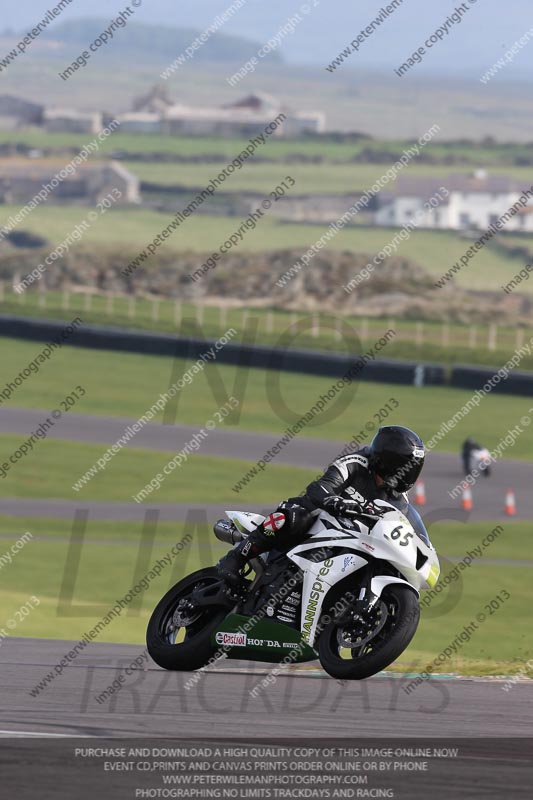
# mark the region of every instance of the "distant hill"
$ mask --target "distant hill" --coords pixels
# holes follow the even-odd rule
[[[289,64],[313,64],[322,70],[389,4],[383,0],[312,0],[289,3],[285,0],[245,0],[221,31],[263,43],[282,29],[290,18],[300,18],[295,27],[281,40],[281,51]],[[398,88],[413,76],[434,75],[465,77],[476,80],[532,27],[531,0],[473,0],[461,5],[471,7],[463,21],[453,26],[441,42],[429,52],[421,65],[402,81],[396,80]],[[455,0],[402,0],[396,9],[346,62],[339,74],[346,76],[360,70],[385,71],[390,74],[436,30],[461,3]],[[156,3],[145,2],[135,13],[135,22],[160,25],[167,34],[173,35],[171,27],[203,30],[220,14],[230,6],[229,0],[203,0],[195,2],[177,2],[173,0],[160,0]],[[0,27],[27,32],[50,5],[48,0],[31,0],[31,2],[4,2]],[[87,10],[108,23],[119,7],[106,0],[91,0],[91,3],[72,3],[51,27],[54,32],[59,30],[62,22],[87,15]],[[533,48],[530,40],[493,80],[502,85],[515,80],[529,80],[533,66]],[[207,45],[195,55],[200,60],[207,58]],[[120,32],[122,41],[126,40],[127,29]],[[327,75],[336,82],[340,77]]]
[[[98,57],[108,57],[116,59],[118,55],[134,54],[136,60],[164,62],[173,60],[183,52],[202,32],[199,28],[174,28],[166,26],[132,22],[115,32],[114,38],[98,51]],[[194,61],[211,62],[217,61],[239,63],[245,62],[255,54],[262,44],[240,36],[228,35],[222,32],[215,32],[194,54]],[[43,34],[43,38],[64,44],[68,50],[75,46],[78,50],[87,46],[109,27],[110,21],[105,18],[81,18],[58,23]],[[283,58],[276,52],[266,57],[265,61],[280,63]]]

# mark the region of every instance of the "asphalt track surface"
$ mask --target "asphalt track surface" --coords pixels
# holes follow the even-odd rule
[[[101,643],[93,643],[35,698],[28,694],[75,644],[70,641],[8,638],[0,649],[3,695],[0,713],[0,736],[29,735],[103,737],[172,736],[238,738],[243,741],[268,737],[309,738],[355,736],[374,737],[525,737],[531,735],[530,685],[518,682],[507,692],[502,690],[504,680],[486,679],[432,678],[407,695],[404,688],[412,678],[380,676],[343,685],[319,671],[318,661],[289,670],[255,697],[249,693],[270,671],[270,665],[226,660],[216,669],[206,672],[192,689],[184,686],[195,673],[164,672],[150,660],[132,672],[119,693],[99,704],[96,698],[144,651],[142,646]]]
[[[471,513],[462,512],[460,498],[452,499],[448,494],[462,479],[459,458],[451,454],[432,453],[428,456],[424,472],[427,500],[423,516],[429,520],[501,520],[505,518],[505,494],[508,487],[514,490],[517,502],[516,520],[533,520],[533,463],[515,460],[500,460],[493,468],[493,475],[489,478],[480,478],[473,490],[474,507]],[[160,510],[160,520],[184,520],[191,512],[191,505],[157,503],[157,494],[152,495],[150,501],[140,504],[130,501],[111,503],[84,500],[82,491],[77,495],[73,492],[73,500],[5,498],[1,501],[5,515],[70,518],[78,508],[88,509],[92,519],[130,520],[143,519],[147,508]],[[58,424],[48,432],[48,438],[102,444],[102,452],[118,440],[135,420],[101,416],[69,414],[63,416]],[[279,436],[228,429],[214,429],[202,443],[201,454],[217,457],[227,457],[255,462],[278,442]],[[342,443],[325,440],[296,437],[275,457],[275,463],[316,469],[318,474],[343,448]],[[188,443],[199,428],[194,426],[151,424],[141,430],[126,446],[176,453]],[[48,415],[48,411],[5,407],[0,409],[0,433],[17,433],[23,438],[31,434]],[[234,496],[235,502],[230,504],[233,509],[267,510],[240,503],[238,494],[230,489],[243,476],[235,474],[228,486],[228,497]],[[203,506],[212,518],[220,517],[228,503]],[[276,506],[281,497],[272,497],[272,507]],[[260,481],[260,475],[253,480]]]
[[[0,756],[24,763],[16,742],[37,737],[43,742],[67,741],[67,737],[114,738],[230,739],[244,743],[282,737],[298,743],[342,737],[378,738],[435,737],[493,737],[499,741],[531,735],[530,683],[517,681],[508,692],[503,692],[503,680],[446,676],[431,678],[409,693],[403,691],[414,676],[384,675],[343,685],[323,674],[317,662],[290,668],[254,697],[250,693],[272,670],[268,664],[225,660],[190,688],[185,685],[196,673],[165,672],[147,659],[143,646],[93,642],[35,697],[29,694],[73,647],[74,642],[9,637],[1,641],[2,699],[0,705]],[[444,783],[425,784],[408,796],[413,800],[447,789],[437,797],[506,798],[526,796],[531,783],[531,762],[515,752],[515,763],[498,777],[488,776],[486,756],[455,762]],[[75,509],[88,508],[95,519],[142,519],[147,508],[158,508],[161,520],[183,519],[192,511],[187,505],[85,502],[81,497],[73,500],[2,499],[2,514],[72,518]],[[518,498],[518,519],[533,519],[533,464],[515,461],[501,461],[492,479],[480,481],[474,492],[475,506],[471,519],[503,520],[504,489],[512,485]],[[434,453],[428,460],[425,476],[428,497],[425,518],[469,520],[469,516],[445,494],[461,477],[456,456]],[[131,420],[68,414],[50,437],[103,444],[102,450],[117,440]],[[214,429],[203,444],[202,453],[255,461],[277,442],[277,436]],[[22,794],[19,773],[7,777],[6,788],[17,787],[13,798],[59,797],[55,790],[58,774],[75,797],[87,787],[87,797],[118,798],[97,786],[78,787],[78,773],[66,778],[63,756],[44,752],[39,762],[44,788],[47,778],[53,789]],[[279,455],[277,462],[320,470],[339,453],[340,444],[314,439],[296,439]],[[131,446],[176,453],[191,439],[196,427],[151,425],[135,437]],[[4,408],[0,410],[0,431],[28,436],[46,416],[46,412]],[[143,666],[133,668],[120,691],[109,699],[96,699],[139,657]],[[224,510],[217,504],[195,509],[211,519]],[[510,791],[511,779],[527,789],[525,794]],[[461,792],[448,790],[452,778],[460,782]]]

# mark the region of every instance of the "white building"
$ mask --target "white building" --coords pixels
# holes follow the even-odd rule
[[[6,128],[11,129],[25,124],[40,125],[42,122],[44,110],[44,106],[32,102],[13,95],[0,95],[0,128]]]
[[[57,184],[47,204],[65,204],[94,205],[105,197],[115,188],[121,191],[120,205],[140,202],[139,179],[117,161],[96,161],[92,160],[78,166],[73,174],[69,174]],[[23,204],[30,203],[44,186],[51,183],[65,165],[63,160],[19,158],[1,158],[0,163],[0,204]]]
[[[266,127],[281,114],[285,114],[285,119],[280,121],[273,135],[277,137],[297,137],[306,133],[322,133],[325,128],[325,116],[322,112],[308,111],[300,112],[287,108],[276,98],[265,93],[259,92],[248,95],[235,102],[222,106],[202,107],[170,102],[168,97],[155,88],[135,101],[133,112],[119,116],[122,132],[153,132],[157,130],[170,135],[254,136],[264,133]]]
[[[43,116],[44,128],[49,132],[66,132],[92,134],[99,133],[103,127],[103,115],[99,112],[82,112],[72,109],[46,109]]]
[[[273,118],[263,114],[241,112],[237,113],[230,109],[224,108],[214,108],[190,107],[183,105],[174,105],[166,110],[162,118],[162,129],[165,133],[177,135],[210,135],[231,137],[232,136],[253,136],[263,133],[266,126],[271,122]],[[281,127],[276,130],[275,135],[281,135]]]
[[[380,206],[374,217],[375,224],[382,226],[402,227],[416,218],[418,228],[461,230],[485,230],[511,209],[533,182],[533,178],[522,183],[504,176],[496,175],[490,176],[482,169],[469,176],[462,174],[454,174],[440,178],[399,178],[396,185],[395,194],[378,198]],[[505,225],[505,231],[533,231],[533,203],[530,199],[527,207],[518,211]],[[426,210],[423,204],[440,194],[443,198],[434,209]],[[442,186],[449,193],[446,198]]]
[[[120,129],[121,133],[139,133],[148,134],[161,133],[162,129],[162,124],[160,115],[155,113],[145,112],[130,112],[118,115],[117,119],[120,123]]]

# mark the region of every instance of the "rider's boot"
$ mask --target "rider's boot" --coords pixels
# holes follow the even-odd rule
[[[255,530],[251,532],[247,538],[238,544],[225,556],[218,562],[217,567],[219,575],[230,585],[235,587],[240,585],[242,581],[241,572],[250,559],[254,558],[261,554],[270,550],[274,546],[275,540],[275,531],[265,530],[261,524]]]

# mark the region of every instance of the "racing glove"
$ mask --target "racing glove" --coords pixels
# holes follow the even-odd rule
[[[281,512],[285,517],[288,524],[291,530],[296,530],[309,516],[309,511],[304,507],[297,503],[289,500],[280,503],[277,508],[277,511]]]
[[[324,509],[333,516],[337,517],[341,516],[341,517],[351,513],[361,513],[362,507],[358,501],[352,500],[346,500],[339,496],[334,495],[326,498],[323,502]]]

